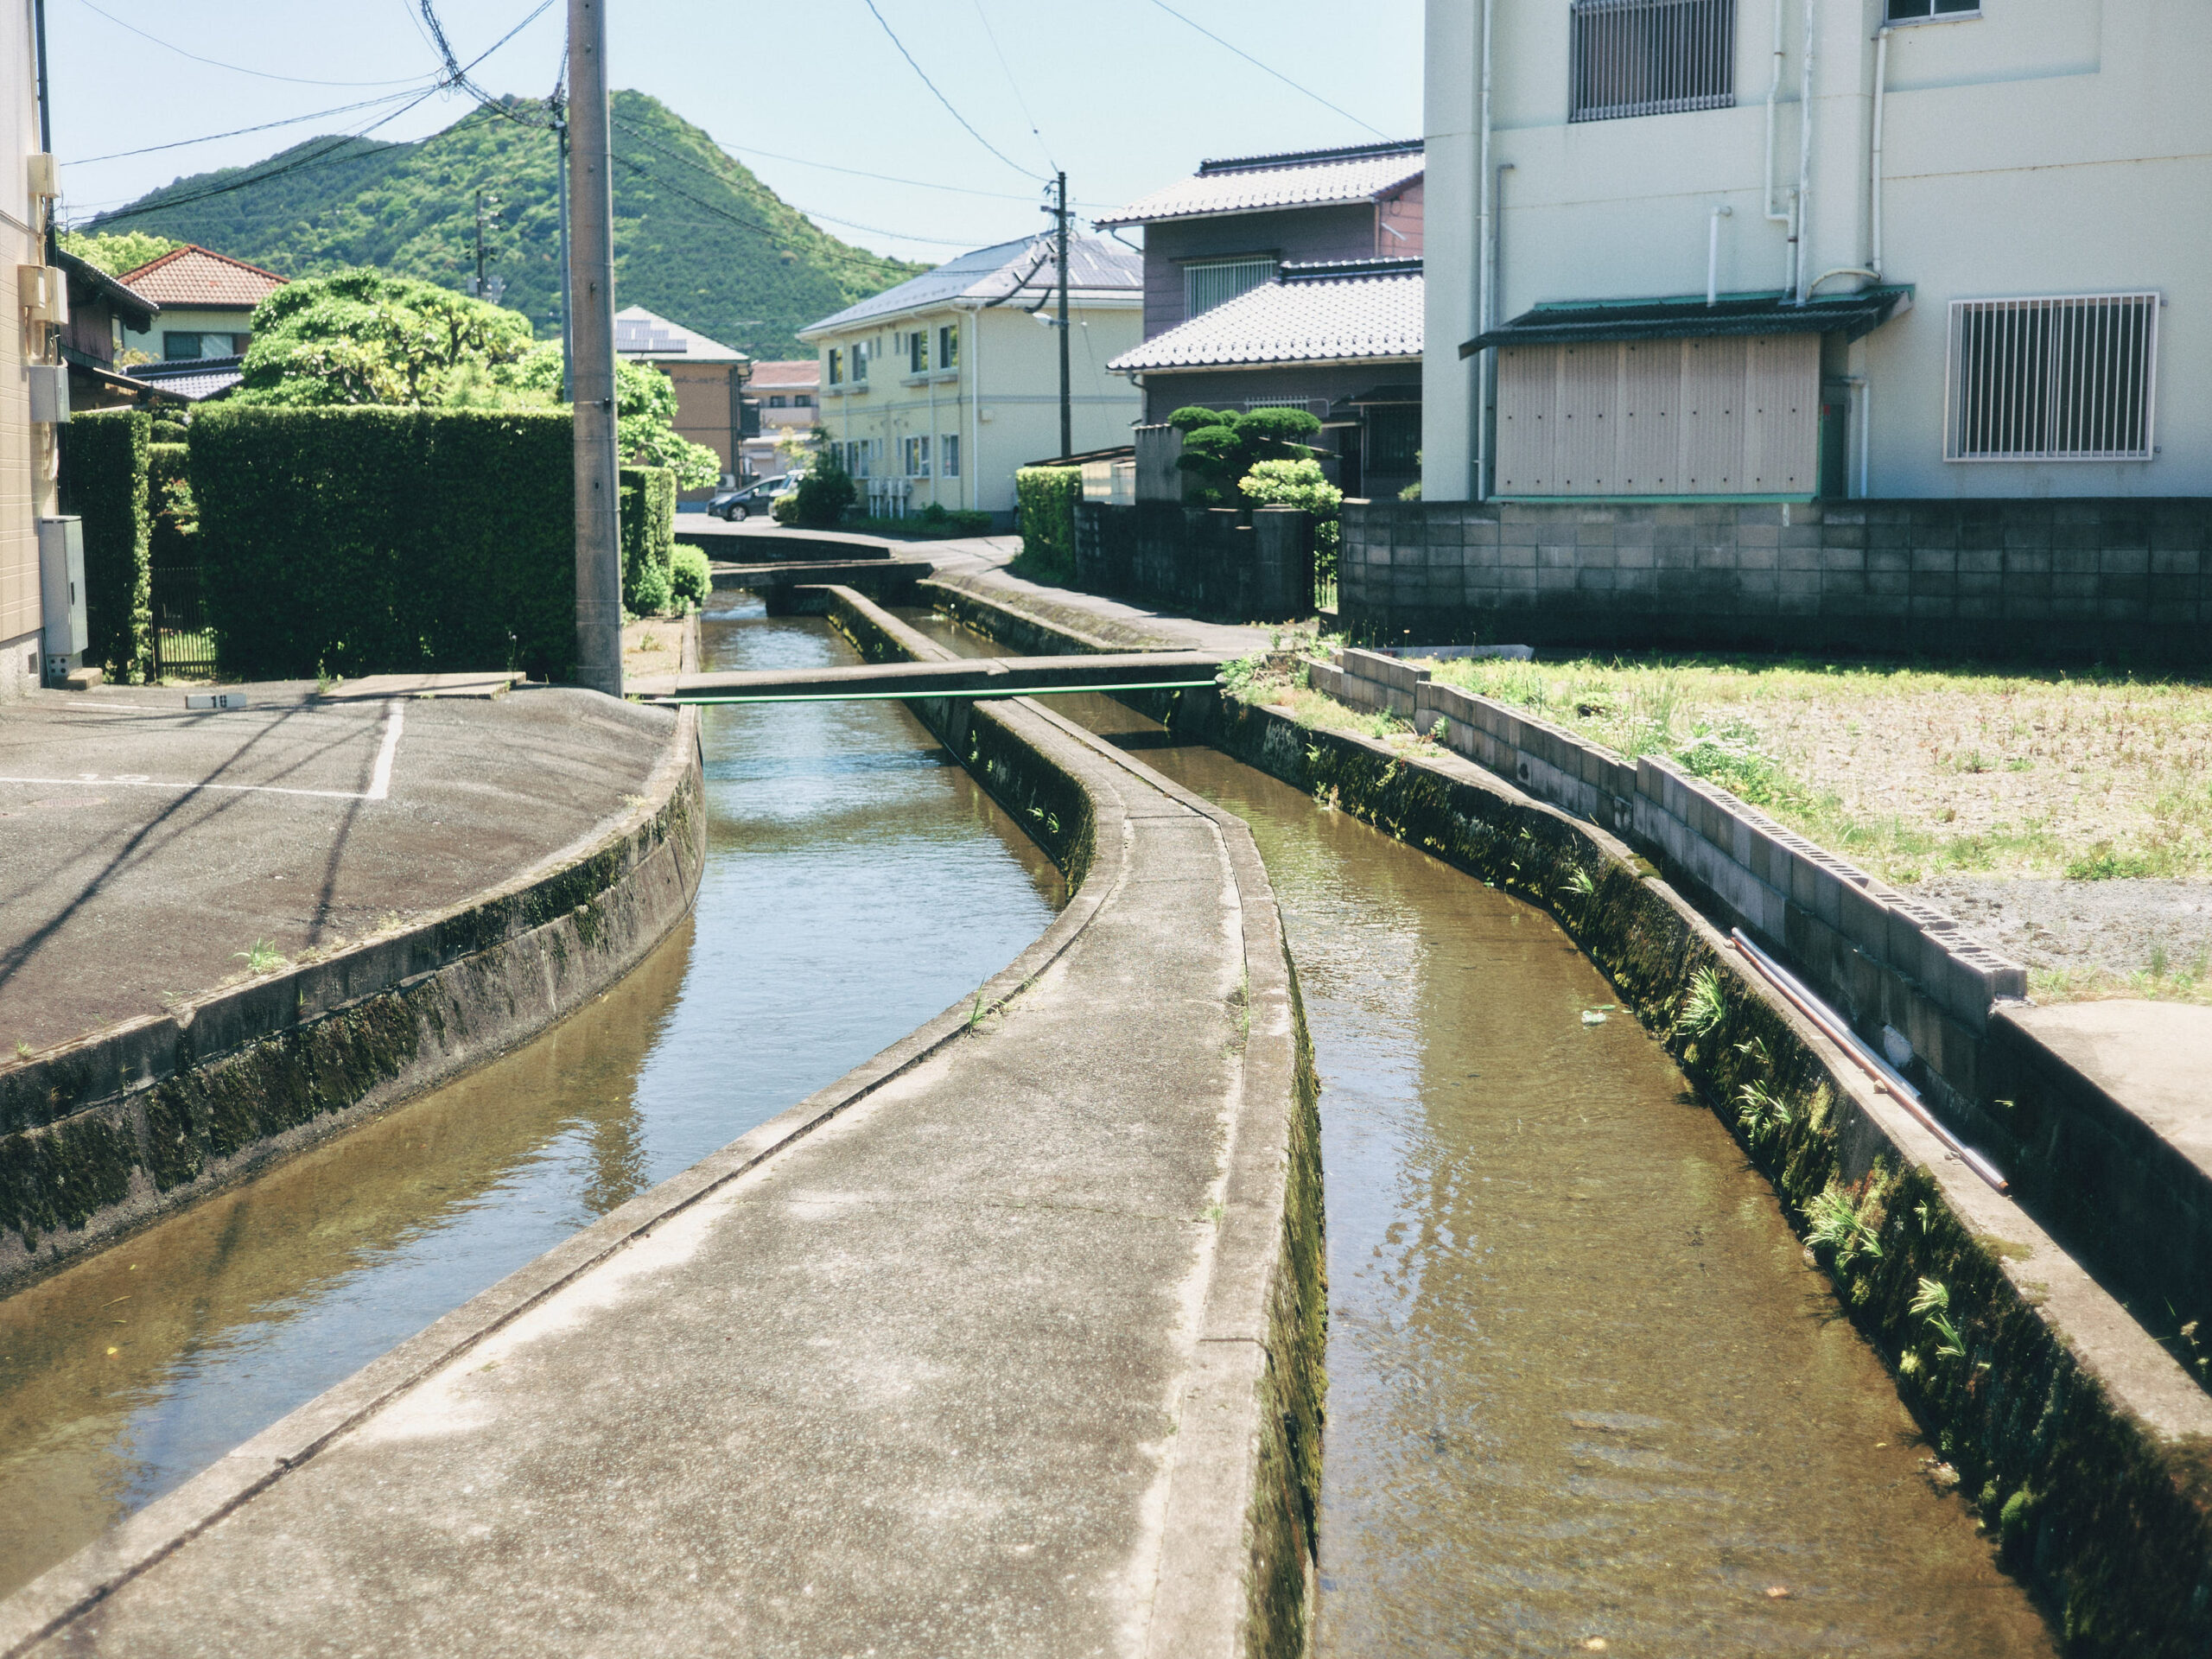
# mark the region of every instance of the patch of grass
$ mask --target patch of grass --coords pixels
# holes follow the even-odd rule
[[[2170,962],[2160,967],[2160,952],[2153,950],[2152,969],[2122,973],[2102,968],[2086,966],[2030,969],[2029,994],[2038,1004],[2124,998],[2212,1006],[2212,963],[2202,955],[2189,965],[2176,969]]]
[[[1703,1037],[1719,1027],[1727,1019],[1728,1008],[1725,989],[1717,971],[1709,967],[1699,969],[1683,1000],[1678,1017],[1679,1027],[1694,1037]]]
[[[287,959],[270,939],[264,938],[256,940],[247,950],[235,953],[233,958],[245,962],[248,975],[257,976],[274,971],[287,965]]]
[[[1878,1259],[1882,1255],[1878,1226],[1848,1190],[1833,1183],[1805,1205],[1803,1211],[1808,1223],[1807,1237],[1811,1243],[1834,1250],[1838,1267],[1847,1267],[1859,1255]]]

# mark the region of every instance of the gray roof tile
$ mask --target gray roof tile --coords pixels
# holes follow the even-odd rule
[[[1093,222],[1097,228],[1186,218],[1375,200],[1422,176],[1425,150],[1419,142],[1404,144],[1367,146],[1347,151],[1328,151],[1205,163],[1198,175],[1178,181]]]
[[[1423,348],[1423,280],[1419,261],[1374,259],[1338,265],[1286,266],[1281,276],[1148,340],[1109,362],[1109,370],[1126,372],[1183,368],[1384,359],[1419,359]]]
[[[882,317],[964,299],[995,300],[1017,296],[1031,304],[1052,290],[1054,280],[1051,238],[1040,236],[977,250],[800,329],[801,339]],[[1135,299],[1142,292],[1142,260],[1141,253],[1103,238],[1072,237],[1070,248],[1071,302],[1107,297]]]

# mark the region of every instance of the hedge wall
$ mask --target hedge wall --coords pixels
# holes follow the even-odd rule
[[[633,614],[659,614],[668,609],[671,600],[677,490],[676,474],[672,467],[622,467],[618,481],[622,559],[622,592],[624,607]]]
[[[1019,468],[1015,475],[1018,512],[1023,539],[1021,559],[1025,575],[1065,582],[1075,574],[1075,512],[1082,493],[1081,470],[1071,466]]]
[[[536,677],[569,678],[575,667],[573,452],[568,411],[432,410],[374,407],[302,409],[218,406],[200,410],[190,427],[190,467],[208,603],[225,672],[248,677],[303,677],[315,674],[520,667]]]
[[[149,454],[152,421],[144,411],[118,409],[79,414],[60,429],[61,511],[82,518],[88,639],[84,661],[104,667],[111,679],[131,683],[142,683],[151,671],[153,652],[149,569]]]
[[[156,441],[149,448],[149,485],[151,525],[151,564],[156,568],[190,563],[196,555],[188,543],[197,520],[189,481],[189,452],[188,443]]]

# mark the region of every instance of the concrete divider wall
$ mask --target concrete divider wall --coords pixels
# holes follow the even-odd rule
[[[687,709],[675,721],[643,800],[609,830],[541,869],[387,937],[83,1038],[32,1062],[0,1069],[0,1291],[10,1290],[398,1101],[432,1087],[533,1036],[619,979],[687,914],[704,863],[705,818],[696,716]]]
[[[1143,499],[1127,506],[1084,500],[1076,506],[1076,587],[1088,592],[1153,597],[1201,614],[1285,620],[1312,613],[1313,607],[1313,520],[1300,509],[1280,505],[1257,508],[1247,525],[1236,510],[1188,507],[1169,501]]]
[[[1862,1033],[1878,1041],[1885,1025],[1910,1040],[1916,1070],[1956,1111],[1981,1094],[1981,1045],[1993,1003],[2025,995],[2025,969],[1981,944],[1944,912],[1913,900],[1710,783],[1649,754],[1631,764],[1610,750],[1491,698],[1432,681],[1429,671],[1389,656],[1348,647],[1336,663],[1309,665],[1310,683],[1355,708],[1393,713],[1540,798],[1624,837],[1692,878],[1745,930],[1787,954],[1820,993],[1842,1007]]]

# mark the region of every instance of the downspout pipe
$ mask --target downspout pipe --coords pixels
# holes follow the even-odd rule
[[[1492,30],[1495,0],[1484,0],[1481,23],[1480,105],[1477,162],[1478,200],[1478,232],[1480,241],[1475,263],[1478,275],[1475,313],[1477,334],[1487,332],[1493,310],[1492,292],[1495,273],[1490,255],[1495,202],[1491,162]],[[1489,388],[1489,355],[1478,355],[1472,372],[1475,424],[1473,499],[1478,502],[1488,500],[1491,433]]]
[[[1794,267],[1789,262],[1794,257],[1796,235],[1793,204],[1786,200],[1780,212],[1776,207],[1775,173],[1777,99],[1783,73],[1785,54],[1783,35],[1785,15],[1783,0],[1774,0],[1772,27],[1772,61],[1770,84],[1765,99],[1765,111],[1763,212],[1765,220],[1787,226],[1785,254],[1785,289],[1794,283]]]
[[[1722,205],[1713,208],[1709,220],[1708,247],[1708,276],[1706,302],[1709,308],[1718,305],[1718,268],[1719,251],[1719,231],[1721,219],[1732,217],[1732,207]]]
[[[1809,287],[1804,276],[1809,266],[1806,256],[1810,237],[1810,207],[1812,183],[1816,13],[1817,0],[1804,0],[1804,39],[1802,50],[1801,134],[1800,168],[1796,204],[1796,232],[1792,260],[1796,302],[1802,306],[1809,299]]]
[[[1491,232],[1487,250],[1488,274],[1484,287],[1488,315],[1484,324],[1485,330],[1495,327],[1498,308],[1495,298],[1503,268],[1503,193],[1504,175],[1515,169],[1514,162],[1496,163],[1488,172],[1493,209]],[[1484,353],[1484,397],[1494,401],[1497,369],[1496,347]],[[1487,457],[1490,481],[1494,482],[1494,453]],[[1490,486],[1486,482],[1482,499],[1490,499]],[[1495,422],[1491,423],[1492,449],[1495,444]]]
[[[1884,263],[1883,224],[1884,156],[1884,125],[1887,54],[1891,30],[1885,25],[1876,35],[1870,164],[1869,226],[1869,256],[1867,264],[1878,281]]]

